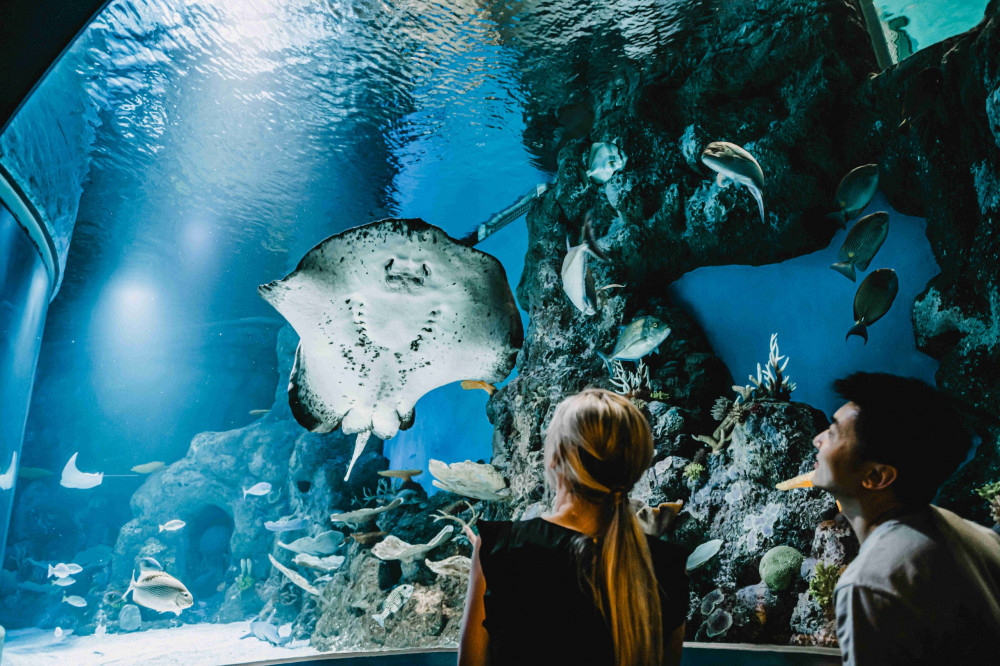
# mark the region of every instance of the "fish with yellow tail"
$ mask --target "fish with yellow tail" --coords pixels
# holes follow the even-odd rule
[[[875,271],[868,275],[858,288],[853,305],[855,324],[849,330],[845,339],[855,335],[863,338],[866,344],[868,340],[867,328],[885,315],[889,310],[898,292],[898,278],[896,272],[891,269],[883,268]]]
[[[164,571],[153,566],[155,559],[147,563],[147,558],[140,563],[140,574],[138,579],[132,578],[129,586],[122,598],[132,592],[132,598],[135,603],[162,613],[172,612],[179,616],[181,611],[193,605],[193,596],[179,580]]]
[[[400,610],[406,603],[413,593],[414,589],[413,585],[407,584],[403,584],[398,586],[391,591],[382,604],[380,612],[372,615],[373,619],[384,629],[385,627],[385,619],[389,616]]]

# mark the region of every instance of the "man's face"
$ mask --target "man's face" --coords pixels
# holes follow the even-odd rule
[[[813,479],[814,486],[828,491],[837,496],[856,496],[862,489],[862,480],[867,467],[859,460],[859,446],[855,431],[855,423],[860,409],[854,402],[849,402],[837,410],[828,429],[816,436],[812,442],[818,450],[816,467]]]

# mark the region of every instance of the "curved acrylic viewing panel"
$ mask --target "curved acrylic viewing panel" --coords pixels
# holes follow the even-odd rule
[[[13,187],[0,174],[0,482],[0,561],[2,561],[14,492],[17,471],[39,349],[57,264],[47,233]]]

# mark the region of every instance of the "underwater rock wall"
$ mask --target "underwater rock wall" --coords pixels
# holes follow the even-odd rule
[[[514,518],[546,509],[541,466],[544,428],[559,400],[587,386],[613,387],[596,351],[611,352],[618,327],[649,314],[666,321],[673,331],[658,353],[647,357],[652,391],[666,398],[633,395],[653,424],[657,451],[652,474],[632,494],[648,504],[682,499],[687,503],[666,537],[691,547],[721,538],[721,551],[693,573],[688,639],[833,645],[835,641],[827,587],[856,553],[857,542],[828,496],[816,490],[775,491],[774,484],[810,468],[815,456],[810,439],[827,425],[824,416],[804,404],[761,401],[733,427],[732,444],[715,456],[701,442],[718,424],[708,415],[716,396],[732,397],[730,377],[696,327],[666,296],[666,284],[701,265],[774,262],[827,246],[837,226],[827,217],[840,176],[868,161],[881,164],[885,191],[897,210],[927,216],[930,238],[943,271],[913,308],[920,348],[943,360],[938,385],[970,404],[995,422],[996,365],[997,241],[993,226],[1000,203],[996,136],[1000,136],[996,2],[990,4],[991,22],[880,75],[858,7],[848,1],[722,3],[716,17],[697,24],[654,62],[624,64],[622,77],[567,94],[592,101],[593,121],[585,138],[561,137],[556,185],[528,216],[529,248],[517,298],[531,318],[516,377],[491,399],[487,409],[495,426],[494,461],[510,482],[513,502],[497,511]],[[560,273],[567,237],[576,245],[587,213],[609,262],[589,261],[597,286],[622,283],[591,318],[578,311],[563,293]],[[697,158],[707,143],[720,139],[743,145],[764,166],[766,222],[745,187],[721,189]],[[943,59],[950,94],[937,96],[941,109],[915,107],[913,113],[948,128],[949,142],[915,119],[909,132],[899,132],[900,100],[908,101],[905,74]],[[994,433],[938,501],[971,517],[982,517],[984,504],[970,489],[999,477]],[[603,185],[589,181],[585,166],[591,142],[615,142],[629,161]],[[541,91],[527,136],[550,136],[561,103]],[[916,191],[932,193],[921,206],[904,201]],[[553,78],[572,74],[553,62]]]

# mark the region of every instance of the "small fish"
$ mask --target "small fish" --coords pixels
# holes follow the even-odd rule
[[[55,576],[59,578],[64,578],[67,576],[81,572],[83,569],[80,565],[73,563],[61,563],[55,566],[48,565],[48,571],[47,578],[50,577]]]
[[[854,301],[854,311],[855,323],[848,332],[845,339],[853,335],[858,335],[868,342],[867,327],[873,324],[888,312],[898,292],[898,278],[894,270],[884,268],[875,271],[868,275],[858,288]]]
[[[259,482],[251,487],[243,489],[243,496],[245,500],[247,495],[260,496],[266,495],[270,492],[272,487],[269,482]]]
[[[709,143],[701,154],[701,160],[707,166],[718,173],[717,184],[721,187],[728,187],[730,183],[734,181],[747,187],[757,202],[762,222],[766,222],[765,211],[762,192],[764,184],[764,177],[762,169],[753,156],[742,147],[732,143],[723,141]]]
[[[308,526],[308,521],[302,517],[295,519],[284,519],[277,521],[267,521],[263,524],[267,530],[279,533],[304,529]]]
[[[647,316],[638,318],[623,328],[614,348],[610,356],[597,352],[608,367],[609,373],[613,373],[613,360],[627,360],[636,361],[658,348],[663,341],[669,336],[671,329],[663,322],[655,317]]]
[[[400,610],[408,601],[414,590],[413,585],[407,584],[403,584],[398,586],[392,590],[383,602],[380,612],[371,616],[384,630],[385,626],[385,619],[390,615]]]
[[[46,469],[34,467],[21,466],[17,477],[22,480],[34,480],[54,476],[54,472]]]
[[[270,409],[253,409],[255,410],[250,410],[249,413],[252,416],[258,416],[263,415],[269,413]]]
[[[65,576],[67,577],[56,578],[50,582],[52,585],[61,586],[65,587],[74,584],[77,580],[69,576]]]
[[[76,595],[66,596],[65,593],[61,601],[69,604],[75,607],[82,608],[87,606],[87,601],[81,597]]]
[[[53,634],[55,638],[61,638],[64,634],[62,628],[57,626],[54,630]]]
[[[187,524],[183,521],[178,519],[173,519],[162,525],[159,525],[159,532],[170,531],[175,531],[182,528]]]
[[[193,603],[193,596],[182,583],[170,574],[160,570],[146,569],[140,563],[140,575],[137,581],[133,575],[128,588],[122,598],[132,592],[132,599],[135,603],[162,613],[172,612],[179,616],[182,610],[190,607]]]
[[[463,380],[461,383],[461,387],[466,390],[473,390],[480,389],[486,391],[491,397],[496,390],[497,390],[495,385],[483,381],[475,380]]]
[[[831,219],[836,220],[840,226],[845,228],[848,221],[859,215],[870,202],[877,189],[879,177],[879,169],[877,164],[866,164],[852,170],[842,178],[838,186],[835,197],[835,204],[838,210],[830,215]]]
[[[599,184],[604,184],[618,171],[626,165],[627,158],[616,145],[609,143],[593,143],[589,152],[587,177]]]
[[[572,247],[568,238],[566,243],[567,247],[567,253],[563,260],[560,273],[563,289],[570,301],[582,312],[587,315],[592,315],[596,313],[598,294],[592,273],[587,266],[587,253],[605,261],[610,261],[599,247],[593,232],[588,215],[584,223],[581,244]]]
[[[841,248],[838,257],[840,261],[830,267],[853,281],[857,280],[855,268],[865,271],[887,237],[889,222],[889,214],[884,212],[876,212],[860,219],[849,231]]]
[[[783,491],[798,488],[806,488],[813,487],[813,481],[812,481],[815,471],[813,470],[779,483],[774,487],[778,490],[782,490]]]
[[[13,486],[15,476],[17,469],[16,463],[17,459],[17,453],[15,450],[12,454],[11,462],[7,470],[0,475],[0,490],[10,490]]]
[[[155,461],[138,465],[131,468],[131,471],[142,474],[149,474],[162,468],[165,467],[165,463],[160,461]]]

